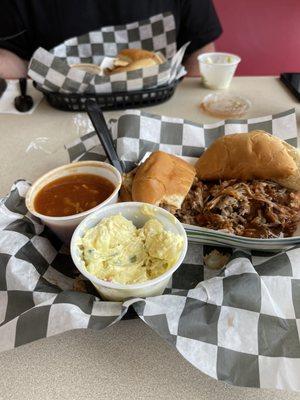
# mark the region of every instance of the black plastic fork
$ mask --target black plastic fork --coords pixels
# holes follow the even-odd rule
[[[126,171],[122,162],[119,158],[114,145],[113,140],[108,128],[102,111],[95,101],[91,100],[87,100],[85,104],[87,113],[95,129],[97,135],[100,141],[111,164],[122,173]]]

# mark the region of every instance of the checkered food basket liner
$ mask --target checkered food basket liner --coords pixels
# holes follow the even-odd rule
[[[150,114],[140,110],[127,110],[116,120],[111,120],[109,124],[111,132],[119,157],[124,163],[127,170],[131,170],[143,158],[146,153],[159,150],[171,153],[179,156],[198,157],[214,140],[223,135],[254,130],[264,130],[297,147],[297,128],[295,110],[291,109],[284,112],[258,118],[220,121],[212,124],[198,124],[182,119]],[[89,132],[66,146],[71,161],[88,160],[106,160],[106,155],[95,132]]]
[[[81,36],[72,38],[67,40],[50,51],[40,48],[35,51],[29,65],[28,75],[42,88],[48,91],[63,93],[106,93],[142,90],[168,84],[184,75],[185,71],[181,64],[188,42],[176,54],[176,30],[174,17],[170,12],[153,16],[146,20],[134,22],[124,25],[104,27],[97,31],[90,32]],[[70,68],[70,65],[78,63],[92,63],[99,66],[105,57],[116,57],[121,50],[127,48],[139,48],[162,53],[167,61],[159,65],[133,71],[118,73],[108,76],[95,75],[78,69]]]
[[[217,249],[229,254],[229,262],[221,272],[216,273],[203,267],[203,258],[214,248],[191,243],[183,265],[177,270],[163,295],[144,299],[132,299],[122,303],[101,301],[87,282],[78,280],[78,273],[72,263],[67,250],[54,235],[27,211],[24,199],[30,183],[18,180],[7,197],[0,201],[0,351],[8,350],[26,343],[73,329],[89,329],[100,330],[120,320],[131,304],[142,320],[173,346],[193,365],[207,375],[234,385],[255,387],[300,390],[300,344],[299,340],[300,318],[300,247],[296,246],[288,250],[275,253],[224,248]],[[213,125],[197,126],[186,121],[173,120],[142,113],[128,112],[112,125],[112,131],[122,140],[129,131],[128,120],[133,116],[136,126],[145,126],[147,120],[154,138],[158,139],[158,132],[149,124],[153,119],[164,145],[177,154],[181,151],[194,151],[197,144],[194,140],[189,143],[187,138],[190,134],[195,138],[197,128],[200,138],[198,143],[206,146],[211,139],[207,132],[214,133],[215,137],[223,133],[232,133],[233,129],[245,131],[253,127],[267,129],[276,135],[282,131],[290,143],[295,143],[295,114],[292,110],[281,114],[262,119],[235,122],[229,121]],[[93,149],[94,134],[92,133],[68,149],[72,158],[83,158],[82,145],[86,148],[86,157],[99,158],[99,148]],[[132,146],[132,153],[126,150],[129,143],[139,140],[138,144],[144,153],[151,138],[136,139],[134,128],[128,137],[129,141],[117,146],[125,152],[128,164],[136,162],[137,146]],[[169,134],[170,124],[183,125],[182,133],[186,145],[173,143]],[[179,127],[173,131],[176,138],[180,131]]]

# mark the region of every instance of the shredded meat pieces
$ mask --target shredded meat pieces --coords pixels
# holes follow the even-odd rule
[[[287,236],[291,236],[296,229],[299,219],[300,201],[296,193],[273,182],[256,180],[247,182],[243,182],[235,180],[224,181],[217,183],[208,183],[195,179],[194,183],[185,200],[181,209],[176,211],[175,214],[181,221],[188,224],[201,226],[217,230],[221,230],[238,235],[257,238],[270,238]]]

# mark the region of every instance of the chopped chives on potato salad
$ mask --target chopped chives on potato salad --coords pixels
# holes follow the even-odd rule
[[[94,227],[86,231],[79,244],[87,271],[98,278],[104,280],[124,284],[130,284],[146,282],[163,274],[176,263],[183,247],[183,238],[179,235],[165,230],[162,224],[156,218],[150,218],[143,227],[138,229],[132,222],[121,215],[121,213],[104,219]]]

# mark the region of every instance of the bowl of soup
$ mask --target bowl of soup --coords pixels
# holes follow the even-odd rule
[[[116,203],[118,198],[118,194],[122,181],[121,175],[117,169],[109,164],[103,162],[93,161],[83,161],[62,166],[50,171],[35,181],[27,193],[26,198],[26,205],[29,211],[35,216],[41,219],[59,238],[65,242],[69,242],[73,232],[80,222],[88,215],[106,205]]]

